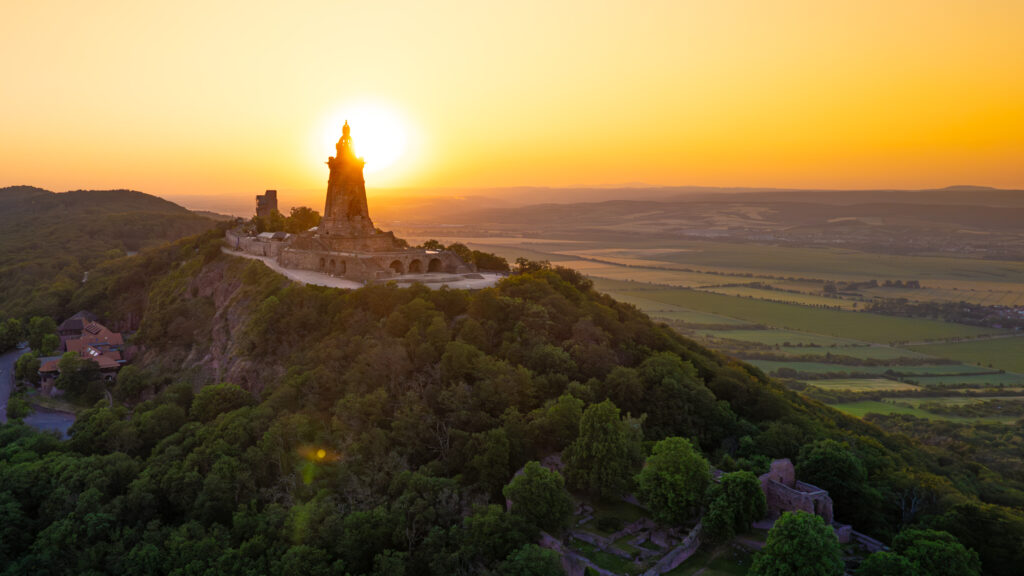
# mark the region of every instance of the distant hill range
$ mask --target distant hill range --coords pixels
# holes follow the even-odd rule
[[[1023,260],[1024,252],[1024,191],[968,186],[955,186],[937,190],[865,190],[861,191],[674,188],[601,189],[567,191],[559,189],[508,189],[508,201],[492,196],[461,197],[454,201],[442,198],[411,198],[388,202],[377,210],[379,224],[411,237],[446,237],[456,228],[465,237],[505,235],[540,238],[595,239],[656,239],[670,241],[686,238],[812,246],[837,246],[881,253],[920,254],[946,254],[991,259]],[[588,201],[564,202],[566,197],[580,197],[586,192]],[[528,203],[539,194],[547,199],[542,203]]]
[[[194,213],[183,207],[155,196],[129,190],[73,191],[58,193],[30,186],[0,187],[0,317],[45,314],[59,316],[68,312],[65,308],[74,289],[82,280],[86,272],[105,261],[209,229],[216,224],[211,219]]]

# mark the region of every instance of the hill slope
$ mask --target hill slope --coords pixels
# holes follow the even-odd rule
[[[475,292],[373,286],[350,292],[292,284],[260,264],[222,254],[216,232],[100,266],[71,302],[108,314],[141,314],[137,343],[145,348],[139,362],[118,379],[113,407],[102,401],[79,419],[66,446],[14,426],[0,430],[0,510],[7,572],[225,574],[345,573],[478,574],[497,569],[537,535],[498,507],[473,507],[500,501],[500,488],[524,462],[563,450],[577,437],[582,409],[610,398],[624,413],[646,414],[641,427],[647,444],[671,435],[692,438],[716,467],[762,471],[771,457],[791,457],[801,464],[801,446],[825,439],[840,440],[864,467],[865,479],[852,485],[824,483],[835,497],[837,518],[885,539],[906,525],[926,525],[948,530],[982,555],[987,574],[1012,574],[1023,561],[1024,518],[1019,509],[1022,493],[996,473],[940,449],[926,449],[784,389],[754,369],[692,343],[629,306],[593,291],[588,281],[570,270],[545,270],[511,277],[492,289]]]
[[[69,299],[87,271],[104,261],[190,235],[212,227],[213,222],[182,207],[154,196],[128,190],[53,192],[26,186],[0,188],[0,316],[65,315]]]

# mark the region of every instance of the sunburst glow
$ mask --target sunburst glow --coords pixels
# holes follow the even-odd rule
[[[347,120],[352,130],[352,139],[357,156],[361,157],[366,161],[365,172],[370,173],[378,172],[392,166],[401,159],[406,150],[407,134],[404,124],[396,113],[384,107],[363,105],[342,109],[324,124],[323,145],[330,155],[334,155],[335,146],[342,133],[342,127]]]

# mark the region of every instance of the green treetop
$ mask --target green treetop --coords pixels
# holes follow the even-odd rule
[[[564,480],[558,472],[546,469],[536,461],[530,461],[525,466],[522,473],[516,476],[503,490],[503,495],[512,502],[511,513],[521,517],[541,529],[554,533],[564,526],[572,510],[572,500],[564,486]]]
[[[567,481],[572,488],[579,489],[603,498],[616,498],[628,492],[632,486],[633,475],[640,462],[642,433],[638,425],[620,418],[620,411],[611,401],[606,401],[592,405],[585,410],[581,418],[579,436],[565,451]]]
[[[840,576],[845,572],[840,545],[831,527],[819,516],[800,511],[783,513],[770,531],[764,548],[756,555],[749,576]]]
[[[710,469],[708,461],[700,454],[688,440],[678,437],[668,437],[655,445],[651,456],[647,458],[643,469],[636,477],[638,487],[637,495],[651,510],[655,518],[664,522],[676,524],[684,522],[699,505],[710,481]]]

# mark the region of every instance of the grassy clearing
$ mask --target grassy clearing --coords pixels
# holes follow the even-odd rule
[[[1001,331],[932,320],[891,317],[857,312],[831,310],[724,295],[692,290],[655,289],[651,290],[639,290],[629,293],[651,300],[695,310],[732,317],[751,322],[799,331],[830,335],[836,337],[882,343],[931,340],[958,337],[974,337]]]
[[[742,576],[748,573],[754,555],[744,550],[738,550],[729,545],[722,545],[714,548],[703,546],[692,556],[675,569],[666,573],[666,576],[694,576],[698,573],[702,576]]]
[[[618,574],[629,575],[639,574],[640,570],[633,562],[610,553],[598,550],[592,545],[581,541],[577,541],[570,546],[584,555],[600,567]]]
[[[948,344],[932,344],[912,347],[913,349],[926,353],[955,359],[967,363],[989,366],[1019,373],[1024,373],[1024,336]]]
[[[843,379],[809,380],[805,381],[806,384],[824,389],[856,391],[907,390],[916,390],[920,387],[911,384],[885,379]]]

